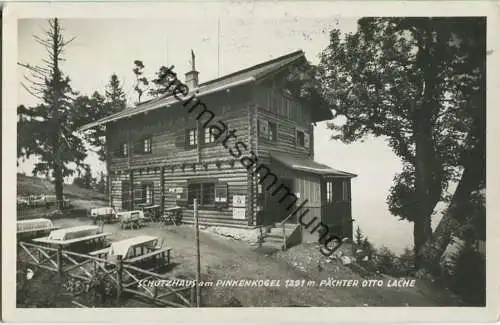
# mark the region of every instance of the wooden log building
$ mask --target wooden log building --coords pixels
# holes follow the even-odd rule
[[[107,162],[110,181],[110,202],[115,209],[131,210],[143,203],[159,204],[162,210],[176,206],[183,207],[183,222],[193,222],[192,200],[198,197],[200,224],[240,227],[272,226],[284,220],[297,225],[297,217],[286,219],[294,207],[306,201],[301,208],[309,210],[306,220],[316,217],[327,225],[342,224],[346,236],[352,237],[351,212],[351,179],[357,175],[334,169],[314,161],[314,123],[333,118],[327,107],[308,107],[293,97],[283,85],[290,70],[307,61],[302,50],[291,53],[240,71],[200,84],[193,57],[192,70],[186,73],[184,82],[178,81],[186,86],[184,101],[171,94],[144,102],[84,126],[81,131],[106,126],[106,146],[109,153]],[[185,105],[194,94],[199,105]],[[226,125],[223,136],[218,125]],[[257,162],[250,168],[248,161]],[[276,182],[271,182],[271,176],[276,177]],[[234,136],[228,137],[232,129]]]

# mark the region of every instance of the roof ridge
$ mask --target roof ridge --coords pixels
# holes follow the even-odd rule
[[[303,50],[299,49],[290,53],[271,59],[243,69],[234,72],[199,84],[198,87],[205,86],[218,81],[240,74],[256,69],[260,68],[264,66],[278,62],[282,60],[284,60],[299,54],[305,55],[304,54]]]

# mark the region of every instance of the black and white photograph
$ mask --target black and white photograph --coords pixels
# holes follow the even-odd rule
[[[421,11],[384,14],[382,10],[337,12],[332,2],[319,2],[307,13],[308,3],[301,2],[176,4],[159,6],[151,17],[133,13],[140,5],[128,6],[128,15],[80,13],[69,4],[60,12],[48,6],[39,16],[17,15],[9,4],[4,6],[4,23],[7,18],[14,40],[3,44],[4,56],[12,49],[16,55],[4,65],[4,102],[2,114],[8,116],[13,131],[2,137],[12,149],[2,160],[9,163],[10,183],[3,182],[12,211],[3,218],[3,231],[17,223],[16,238],[3,244],[4,272],[16,289],[3,299],[17,310],[73,308],[77,310],[167,308],[235,309],[272,307],[302,313],[308,307],[489,307],[486,254],[486,214],[487,60],[496,55],[496,43],[490,42],[491,19],[485,10],[483,14]],[[14,177],[14,143],[18,144]],[[12,258],[6,269],[6,250]],[[98,3],[87,9],[97,12]]]

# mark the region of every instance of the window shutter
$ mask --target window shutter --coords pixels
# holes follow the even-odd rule
[[[115,149],[115,156],[119,157],[123,156],[123,148],[122,144],[119,144]]]
[[[304,146],[305,148],[309,148],[310,146],[310,135],[308,133],[304,132]]]
[[[134,151],[135,153],[139,153],[143,152],[143,141],[141,137],[140,139],[136,140],[134,144]]]
[[[226,207],[228,204],[228,184],[224,182],[219,182],[215,184],[215,204],[218,206],[222,207],[222,206]]]
[[[268,138],[269,132],[269,125],[268,121],[264,120],[259,120],[259,133],[260,137]]]
[[[133,195],[133,201],[134,205],[133,208],[136,209],[138,204],[140,204],[144,202],[143,199],[143,186],[142,184],[138,182],[134,182],[133,184],[134,188]]]
[[[183,130],[182,132],[177,134],[175,142],[175,146],[178,148],[184,148],[186,143],[187,135],[187,130]]]

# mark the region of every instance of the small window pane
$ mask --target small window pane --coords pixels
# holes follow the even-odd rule
[[[202,200],[202,204],[213,204],[215,201],[215,187],[213,183],[204,183],[203,185],[202,183],[203,191]]]
[[[303,147],[305,144],[304,133],[301,131],[297,131],[297,145]]]
[[[145,138],[143,142],[143,149],[145,153],[150,153],[152,149],[152,143],[151,138]]]
[[[197,145],[198,142],[196,129],[191,129],[188,134],[189,136],[189,144],[190,146],[194,146]]]
[[[205,142],[206,144],[213,143],[215,142],[215,138],[213,130],[213,128],[209,127],[210,128],[205,128],[205,134],[204,139],[205,137]]]
[[[269,122],[268,126],[269,128],[269,135],[268,139],[272,141],[275,141],[277,137],[277,131],[276,124],[274,123]]]

